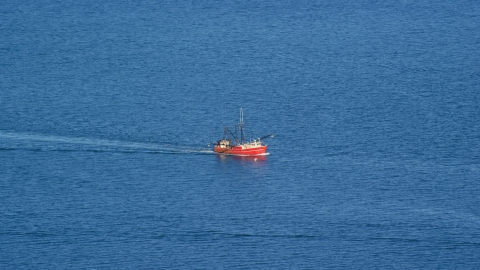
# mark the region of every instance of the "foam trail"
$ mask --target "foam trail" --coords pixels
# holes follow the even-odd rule
[[[107,151],[106,147],[114,149],[107,149],[110,151],[115,150],[119,151],[124,150],[146,150],[150,152],[165,153],[205,153],[203,154],[213,153],[213,151],[209,149],[186,146],[164,145],[153,143],[130,142],[126,141],[100,139],[67,137],[46,135],[20,133],[4,132],[0,131],[0,138],[32,142],[46,142],[66,144],[97,146],[102,148],[100,149],[88,149],[91,150],[100,150]],[[49,145],[49,149],[52,149],[52,145]],[[80,151],[85,149],[76,149]],[[60,148],[55,150],[61,150]]]

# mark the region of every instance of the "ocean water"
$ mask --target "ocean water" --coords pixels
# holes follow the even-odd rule
[[[24,0],[0,2],[0,269],[478,269],[480,262],[480,64],[480,2],[471,0],[449,1],[269,1],[85,1]],[[214,155],[208,144],[221,138],[224,126],[236,125],[242,107],[248,139],[274,133],[275,137],[267,140],[269,156],[256,159]]]

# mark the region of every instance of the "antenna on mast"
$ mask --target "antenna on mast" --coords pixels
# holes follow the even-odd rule
[[[240,124],[243,124],[243,108],[240,108]]]
[[[239,126],[241,134],[241,144],[244,144],[244,140],[243,125],[244,124],[243,121],[243,110],[244,109],[240,108],[240,121]]]

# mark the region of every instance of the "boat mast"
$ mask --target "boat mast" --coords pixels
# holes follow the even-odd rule
[[[241,144],[244,144],[244,139],[243,124],[244,124],[243,121],[243,110],[244,109],[240,108],[240,121],[239,125],[241,136]]]

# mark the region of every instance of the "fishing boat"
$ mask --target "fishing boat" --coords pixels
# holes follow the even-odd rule
[[[251,141],[246,142],[244,134],[243,110],[240,108],[240,120],[239,124],[235,126],[235,132],[233,132],[227,127],[224,128],[224,137],[220,140],[217,141],[214,145],[214,152],[220,154],[240,156],[249,156],[266,155],[266,151],[267,145],[262,145],[262,140],[273,136],[273,134],[267,135],[256,139]]]

